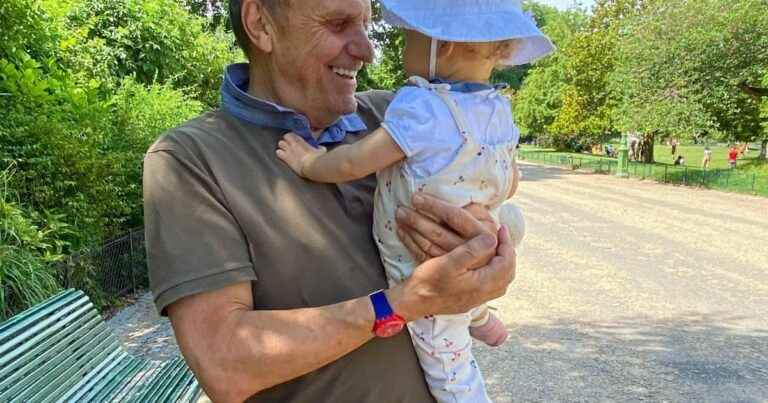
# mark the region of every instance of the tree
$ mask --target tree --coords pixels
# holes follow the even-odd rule
[[[767,157],[768,151],[768,71],[767,71],[763,80],[763,84],[765,88],[759,88],[751,86],[745,82],[739,83],[739,88],[748,95],[752,97],[755,101],[760,103],[760,112],[761,124],[763,128],[762,134],[757,136],[756,140],[760,141],[761,146],[758,158],[764,161]]]
[[[562,146],[568,141],[556,135],[553,140],[549,127],[553,122],[563,105],[563,94],[566,84],[566,78],[565,67],[567,59],[563,50],[568,48],[574,35],[584,27],[587,21],[587,15],[580,10],[559,12],[555,9],[551,9],[551,13],[543,13],[547,16],[545,24],[542,29],[552,40],[558,50],[546,58],[539,61],[533,65],[524,78],[523,84],[519,91],[515,93],[513,100],[513,108],[515,119],[524,135],[546,138],[548,142]]]
[[[630,18],[620,32],[619,67],[613,79],[615,88],[621,89],[621,104],[618,111],[620,126],[626,130],[637,130],[689,138],[704,133],[714,138],[732,141],[752,141],[764,132],[760,125],[760,102],[742,89],[758,87],[768,64],[768,4],[763,0],[701,0],[694,2],[682,0],[652,1],[646,9]]]
[[[234,46],[233,38],[220,27],[213,32],[205,30],[206,20],[191,14],[175,0],[83,0],[67,15],[66,26],[69,36],[61,42],[65,66],[72,70],[86,72],[106,86],[119,83],[124,77],[133,77],[142,84],[168,83],[177,88],[183,88],[197,99],[213,107],[218,105],[221,76],[225,65],[239,59],[241,54]]]
[[[562,107],[553,123],[549,126],[549,131],[558,135],[577,139],[582,143],[592,144],[599,143],[616,134],[617,128],[615,117],[616,96],[609,83],[617,62],[616,49],[619,31],[627,18],[642,9],[643,0],[599,0],[596,4],[588,29],[577,34],[564,51],[566,59],[565,67],[566,85],[563,91]]]

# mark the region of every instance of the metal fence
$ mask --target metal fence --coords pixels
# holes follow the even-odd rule
[[[661,183],[665,183],[722,190],[768,196],[768,176],[759,174],[755,172],[746,172],[730,169],[702,169],[635,162],[630,162],[628,172],[629,177],[654,180]],[[595,157],[591,158],[587,157],[584,158],[544,151],[519,151],[519,159],[566,167],[573,169],[581,169],[604,174],[615,174],[617,169],[617,160]]]
[[[83,290],[93,298],[95,294],[106,297],[114,297],[126,295],[148,286],[148,273],[146,263],[144,232],[142,228],[130,230],[127,234],[109,240],[99,247],[90,250],[86,250],[70,257],[58,265],[57,269],[61,283],[64,288],[77,288]]]

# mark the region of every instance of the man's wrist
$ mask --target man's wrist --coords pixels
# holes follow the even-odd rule
[[[385,291],[388,300],[394,312],[404,318],[407,323],[425,315],[413,309],[419,306],[415,300],[414,295],[410,295],[406,292],[406,288],[402,283]]]

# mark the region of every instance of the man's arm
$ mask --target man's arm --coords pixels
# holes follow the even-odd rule
[[[371,339],[374,314],[367,296],[323,307],[275,311],[254,311],[250,284],[240,283],[216,291],[206,292],[181,299],[171,304],[168,311],[181,351],[209,396],[216,402],[240,402],[261,391],[317,369],[345,355]],[[419,266],[407,281],[387,291],[388,298],[395,311],[409,321],[430,314],[449,314],[463,312],[502,295],[514,277],[515,255],[506,229],[502,228],[497,239],[484,233],[443,256],[429,260]],[[471,266],[490,257],[490,263],[476,270],[469,270]]]
[[[300,137],[292,133],[287,134],[278,144],[277,156],[294,170],[298,175],[317,182],[330,183],[342,183],[362,178],[379,171],[405,158],[405,154],[385,129],[379,128],[358,142],[339,146],[327,153],[324,149],[315,149],[308,144]]]

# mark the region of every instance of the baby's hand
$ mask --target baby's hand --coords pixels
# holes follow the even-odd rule
[[[294,172],[300,176],[305,177],[306,167],[317,157],[326,153],[325,147],[314,148],[306,142],[300,137],[293,133],[287,133],[278,144],[277,156],[291,168]]]

